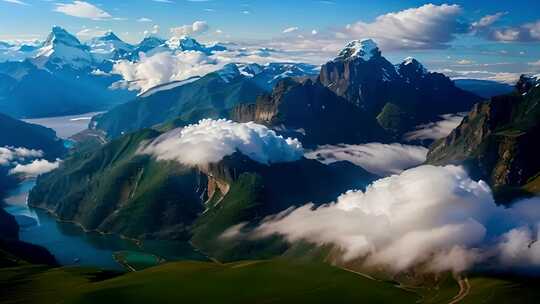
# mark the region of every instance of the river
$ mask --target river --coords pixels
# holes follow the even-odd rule
[[[54,255],[59,263],[63,265],[79,265],[97,267],[114,270],[124,270],[115,260],[113,254],[120,251],[126,251],[141,252],[155,255],[167,260],[207,260],[204,256],[200,254],[186,242],[164,241],[145,241],[140,246],[129,240],[123,239],[115,235],[105,235],[93,232],[87,233],[79,226],[71,223],[61,222],[44,210],[32,208],[27,205],[28,193],[35,184],[35,180],[27,180],[20,184],[18,188],[12,191],[5,200],[6,204],[5,210],[14,215],[21,228],[20,240],[45,247]]]
[[[206,260],[206,257],[199,253],[187,242],[163,241],[146,241],[138,245],[134,242],[115,235],[105,235],[93,232],[87,233],[80,227],[72,223],[60,222],[54,216],[43,210],[32,208],[27,205],[28,194],[35,184],[35,180],[31,179],[22,182],[17,188],[10,192],[5,200],[5,210],[14,215],[20,227],[20,240],[45,247],[54,255],[59,263],[63,265],[77,265],[97,267],[114,270],[121,270],[125,269],[113,257],[114,253],[122,251],[137,252],[154,255],[166,260]],[[59,136],[65,139],[77,132],[84,130],[86,125],[93,113],[74,116],[56,117],[34,120],[30,122],[53,128]]]

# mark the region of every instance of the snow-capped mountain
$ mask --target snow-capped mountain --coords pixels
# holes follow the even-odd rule
[[[140,43],[135,46],[130,57],[131,60],[139,60],[139,53],[154,53],[160,50],[165,51],[169,49],[166,44],[166,40],[153,36],[148,36],[143,39]]]
[[[376,56],[380,55],[380,51],[377,44],[371,39],[363,39],[361,40],[356,40],[352,41],[345,46],[339,53],[336,59],[341,60],[354,60],[358,58],[363,59],[361,60],[367,61]]]
[[[77,69],[87,68],[93,64],[94,62],[88,46],[84,45],[73,35],[69,33],[64,29],[58,26],[54,26],[51,32],[40,49],[39,49],[34,61],[39,67],[50,66],[61,67],[67,65]]]
[[[132,53],[134,48],[135,47],[123,41],[116,35],[112,32],[106,32],[103,36],[97,37],[93,39],[89,42],[89,46],[91,51],[92,56],[96,59],[101,61],[108,60],[115,60],[127,58]]]
[[[198,42],[198,41],[191,37],[185,36],[180,37],[172,37],[164,43],[172,50],[177,51],[198,51],[209,55],[217,51],[223,51],[227,49],[225,47],[216,43],[211,45],[204,45]]]

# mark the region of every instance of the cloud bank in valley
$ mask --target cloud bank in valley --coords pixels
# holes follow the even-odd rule
[[[540,246],[537,241],[540,217],[540,197],[521,201],[508,208],[496,205],[489,187],[485,182],[471,180],[462,167],[450,166],[442,167],[422,166],[376,181],[364,191],[351,190],[338,197],[336,201],[317,208],[310,204],[266,218],[255,230],[249,233],[251,238],[259,238],[277,234],[281,235],[289,242],[304,240],[320,245],[333,244],[342,251],[344,260],[361,259],[366,267],[384,267],[391,271],[399,272],[418,267],[429,272],[452,271],[456,273],[462,272],[477,264],[489,261],[498,267],[540,267]],[[227,232],[224,237],[241,237],[239,226]]]
[[[420,140],[435,140],[446,137],[461,123],[466,114],[467,113],[459,113],[457,114],[446,114],[441,116],[442,119],[438,121],[418,126],[414,131],[409,132],[404,135],[405,140],[409,141]]]
[[[55,162],[50,162],[44,159],[41,159],[44,155],[43,151],[39,150],[29,149],[22,147],[14,147],[7,146],[3,147],[0,147],[0,166],[11,168],[8,174],[19,174],[27,178],[30,177],[35,177],[39,175],[56,169],[60,165],[60,160],[56,160]]]
[[[39,150],[29,149],[21,147],[14,147],[6,146],[4,147],[0,147],[0,166],[7,166],[12,164],[13,162],[24,161],[25,159],[38,158],[43,156],[43,151]]]
[[[218,120],[204,119],[198,123],[182,128],[175,129],[160,136],[145,147],[141,148],[141,153],[153,155],[157,160],[171,160],[192,166],[218,162],[226,156],[231,155],[238,151],[257,162],[265,164],[294,161],[300,159],[304,153],[301,143],[296,139],[284,138],[266,127],[252,122],[246,123],[238,123],[222,119]]]
[[[44,159],[38,159],[26,164],[17,164],[14,168],[10,170],[10,174],[20,174],[26,177],[37,177],[37,176],[51,171],[58,168],[60,164],[60,160],[56,160],[55,162],[50,162]]]
[[[155,86],[173,81],[186,79],[195,76],[201,76],[220,69],[226,63],[221,63],[201,52],[190,51],[176,53],[162,52],[148,56],[142,53],[139,61],[135,62],[124,60],[117,62],[113,67],[112,73],[122,75],[123,81],[115,85],[126,88],[130,90],[138,90],[145,91]]]
[[[348,144],[334,145],[326,145],[318,147],[316,150],[307,152],[304,157],[318,160],[323,163],[327,164],[339,161],[348,161],[357,165],[374,174],[381,176],[385,176],[398,173],[404,170],[421,164],[425,162],[428,151],[425,147],[420,146],[404,145],[397,143],[392,144],[372,143],[367,144],[353,145]]]

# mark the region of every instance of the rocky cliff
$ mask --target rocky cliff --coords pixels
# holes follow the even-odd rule
[[[508,95],[493,97],[488,101],[476,105],[457,128],[447,137],[435,143],[428,154],[428,162],[434,164],[460,163],[466,166],[474,177],[486,180],[494,189],[499,199],[510,199],[514,197],[540,191],[540,145],[537,140],[540,136],[540,90],[537,78],[522,76],[516,87],[516,92]]]

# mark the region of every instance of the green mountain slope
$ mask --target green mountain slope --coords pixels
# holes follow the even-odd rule
[[[49,210],[63,220],[75,221],[90,230],[118,233],[134,238],[191,239],[195,245],[211,256],[226,260],[238,258],[273,256],[286,250],[282,244],[277,245],[257,242],[247,244],[232,242],[223,245],[219,237],[228,227],[244,222],[255,223],[264,217],[307,202],[324,203],[332,200],[340,193],[353,188],[361,188],[375,177],[350,163],[339,163],[325,165],[313,160],[303,159],[295,162],[276,164],[269,166],[260,164],[238,153],[232,155],[217,163],[201,168],[187,167],[174,162],[158,162],[149,156],[137,153],[141,144],[160,135],[160,131],[147,129],[118,138],[96,150],[72,153],[57,170],[39,177],[29,197],[29,204]]]
[[[96,128],[105,131],[110,138],[115,138],[123,134],[150,127],[171,120],[179,118],[189,123],[196,122],[202,118],[222,118],[227,117],[228,111],[235,105],[240,103],[253,102],[257,96],[266,90],[252,80],[241,75],[230,80],[225,80],[217,73],[211,73],[198,80],[172,89],[160,91],[147,96],[143,95],[132,101],[118,106],[109,111],[94,118],[91,124]]]

